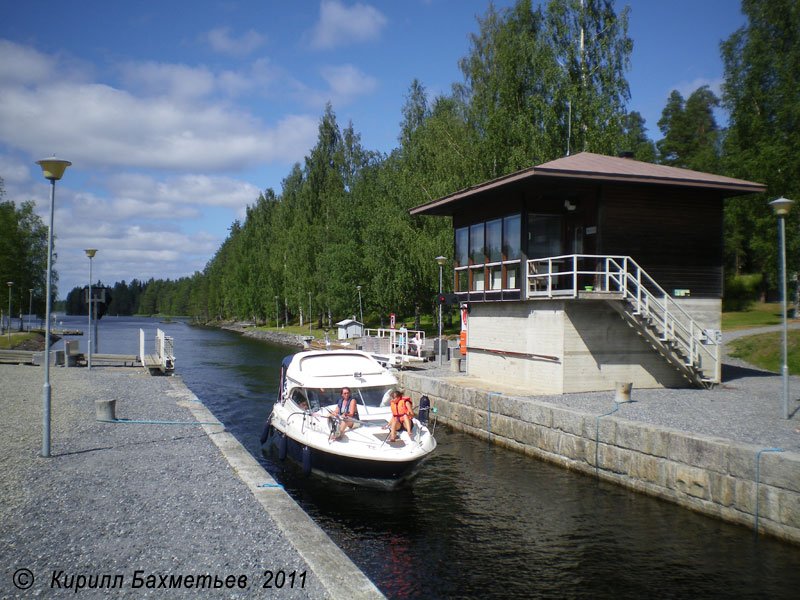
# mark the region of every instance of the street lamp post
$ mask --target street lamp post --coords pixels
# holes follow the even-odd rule
[[[785,218],[789,214],[793,201],[782,197],[769,203],[778,217],[780,223],[779,232],[780,254],[780,284],[782,303],[783,322],[782,353],[783,362],[782,369],[783,388],[782,401],[782,419],[788,419],[788,403],[789,389],[787,347],[788,330],[787,317],[786,267],[785,232]]]
[[[10,345],[11,335],[11,319],[12,311],[11,309],[12,289],[14,282],[12,281],[7,282],[9,292],[8,296],[9,300],[8,307],[7,336],[8,334],[9,347]]]
[[[87,343],[88,355],[87,366],[89,370],[91,370],[92,364],[92,306],[93,301],[92,294],[92,282],[93,278],[92,271],[93,257],[96,255],[97,249],[85,249],[85,252],[90,262],[90,273],[88,291],[88,316]]]
[[[34,290],[32,288],[28,290],[29,292],[29,313],[28,328],[28,332],[32,331],[31,330],[32,308],[32,294]]]
[[[312,292],[310,291],[308,292],[309,298],[309,312],[308,316],[309,324],[309,331],[311,334],[312,330]]]
[[[53,235],[55,191],[55,181],[61,179],[67,167],[71,165],[71,162],[54,157],[37,161],[41,167],[45,178],[50,180],[51,188],[49,214],[48,250],[46,278],[45,345],[44,357],[45,369],[45,381],[43,387],[43,428],[42,457],[50,457],[50,421],[51,395],[49,374],[50,360],[50,323]]]
[[[276,304],[276,329],[280,328],[279,327],[279,314],[278,299],[278,295],[274,296],[274,297]]]
[[[439,303],[439,314],[438,343],[439,365],[441,366],[443,361],[441,344],[442,340],[442,303]],[[445,256],[440,256],[435,259],[439,266],[439,294],[441,295],[443,290],[442,279],[443,267],[447,260]]]
[[[363,286],[359,285],[357,287],[359,303],[359,309],[360,321],[363,325],[364,324],[362,307],[361,292],[362,287]]]

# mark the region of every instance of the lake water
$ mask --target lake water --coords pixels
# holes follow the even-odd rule
[[[103,317],[99,327],[99,352],[130,354],[138,352],[138,327],[144,327],[150,349],[158,326],[175,339],[176,371],[191,389],[389,598],[709,598],[800,598],[800,547],[757,536],[748,528],[728,524],[499,448],[442,426],[435,428],[439,446],[411,488],[385,492],[303,478],[298,469],[261,450],[259,437],[277,391],[280,360],[297,349],[252,340],[224,331],[148,319]],[[63,326],[85,329],[86,319],[66,317]]]

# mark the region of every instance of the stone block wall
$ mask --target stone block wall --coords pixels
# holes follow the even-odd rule
[[[704,514],[753,528],[756,520],[756,495],[758,491],[758,530],[800,545],[800,453],[761,452],[761,448],[728,440],[692,434],[617,418],[583,413],[533,399],[501,395],[451,384],[445,381],[407,372],[401,374],[401,383],[416,403],[421,395],[428,395],[440,421],[480,438],[587,475],[599,477],[640,492],[669,501]]]

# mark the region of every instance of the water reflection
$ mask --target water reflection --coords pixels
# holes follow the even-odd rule
[[[253,341],[225,331],[142,320],[104,320],[99,331],[113,336],[117,328],[134,327],[138,346],[138,326],[146,322],[152,333],[159,326],[176,339],[176,371],[203,402],[390,598],[719,598],[796,598],[800,585],[800,548],[768,538],[755,538],[750,530],[720,522],[494,446],[440,426],[435,430],[439,446],[412,487],[385,492],[301,477],[300,470],[260,448],[259,437],[277,390],[279,361],[294,349]],[[112,344],[101,336],[101,349]]]

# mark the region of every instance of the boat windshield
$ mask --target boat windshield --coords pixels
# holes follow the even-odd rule
[[[341,388],[298,388],[292,393],[292,398],[295,403],[304,408],[302,403],[306,402],[309,410],[316,411],[321,407],[336,404],[341,396]],[[389,393],[395,386],[374,386],[368,387],[351,388],[352,396],[356,398],[358,404],[370,407],[379,407],[385,401],[384,405],[388,404]]]

